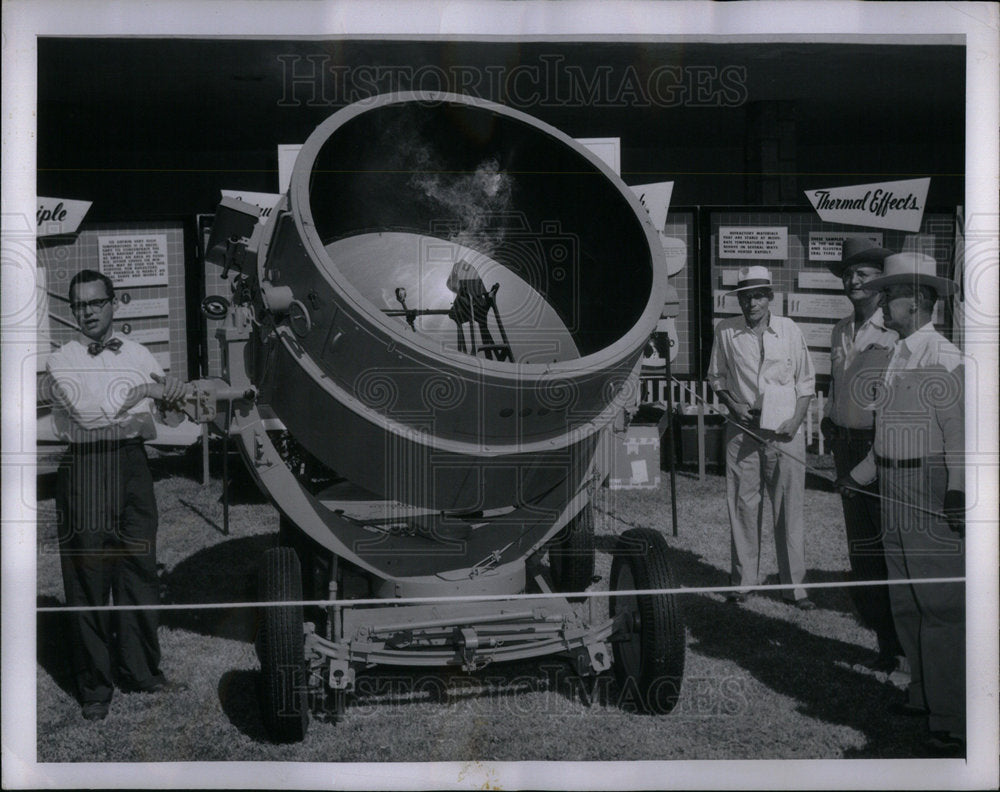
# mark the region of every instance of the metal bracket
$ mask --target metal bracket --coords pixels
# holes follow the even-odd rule
[[[469,578],[474,578],[495,568],[499,565],[503,554],[507,549],[513,545],[512,541],[501,549],[492,551],[489,555],[474,565],[469,572]]]
[[[355,672],[347,660],[330,659],[329,664],[329,669],[328,684],[331,689],[353,692],[355,683]]]
[[[222,279],[228,279],[230,269],[234,269],[241,272],[244,260],[249,238],[232,236],[226,240],[226,247],[224,255],[224,267],[221,276]]]
[[[612,664],[612,657],[609,645],[603,641],[586,641],[583,645],[573,650],[571,656],[575,666],[576,673],[580,676],[586,676],[592,674],[599,674],[610,669]]]
[[[462,660],[462,667],[464,671],[474,672],[487,666],[493,659],[491,655],[478,654],[477,651],[481,648],[479,637],[474,629],[466,627],[459,630]]]

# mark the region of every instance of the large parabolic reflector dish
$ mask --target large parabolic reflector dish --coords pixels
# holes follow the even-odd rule
[[[276,332],[250,347],[250,373],[265,402],[310,453],[342,476],[384,498],[448,512],[473,512],[552,501],[565,502],[587,475],[601,432],[634,396],[634,371],[665,300],[667,272],[659,237],[633,192],[598,157],[563,133],[517,110],[453,94],[392,94],[356,103],[334,114],[315,130],[298,154],[288,193],[273,213],[257,251],[255,282],[277,318]],[[494,307],[479,326],[457,324],[454,305],[492,293]],[[508,348],[510,355],[484,353],[488,340]]]

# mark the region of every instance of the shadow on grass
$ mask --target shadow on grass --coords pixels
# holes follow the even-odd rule
[[[200,442],[181,452],[156,452],[149,455],[149,466],[154,482],[177,477],[184,478],[200,483],[204,482],[204,473]],[[233,445],[230,450],[228,461],[229,497],[231,504],[252,504],[269,502],[266,494],[262,492],[246,468],[244,461]],[[222,477],[222,460],[221,443],[217,446],[213,442],[209,460],[209,479],[218,482]]]
[[[253,602],[257,600],[256,581],[258,565],[265,551],[276,545],[276,535],[263,534],[224,541],[195,553],[179,563],[161,578],[162,600],[163,604]],[[255,616],[253,607],[164,611],[160,621],[164,626],[182,629],[201,634],[249,642],[253,640],[255,631]]]
[[[550,658],[537,662],[500,663],[476,672],[464,672],[457,668],[373,667],[357,675],[355,692],[349,697],[345,717],[364,717],[420,705],[457,705],[468,700],[481,700],[526,715],[545,707],[567,712],[585,702],[585,690],[595,687],[605,694],[596,697],[604,703],[614,699],[616,691],[609,676],[585,684],[572,671],[568,662]],[[233,670],[223,674],[218,686],[220,704],[226,717],[235,728],[255,742],[269,742],[259,710],[259,671]],[[311,728],[322,728],[332,720],[317,698],[310,697]],[[543,704],[546,699],[528,699],[530,695],[554,691],[565,701],[564,705]]]
[[[56,494],[57,478],[56,472],[48,472],[36,476],[36,501],[40,501],[54,499]]]
[[[255,742],[268,742],[259,707],[259,693],[260,675],[258,671],[246,670],[234,670],[224,673],[220,679],[217,689],[218,696],[223,712],[232,725]]]
[[[200,517],[205,522],[207,526],[211,528],[221,535],[225,535],[225,526],[219,524],[208,515],[200,508],[194,504],[182,498],[178,498],[178,502],[187,509]]]
[[[673,558],[682,553],[696,560],[692,563],[685,565],[692,568],[690,577],[683,578],[683,585],[691,587],[725,587],[731,585],[728,573],[702,561],[697,554],[671,546]],[[857,615],[847,587],[831,587],[811,590],[809,596],[819,608],[836,611],[853,616]],[[812,569],[807,570],[804,583],[845,583],[850,579],[847,572],[836,570]],[[595,536],[595,546],[598,551],[612,555],[618,540],[618,535],[605,534]],[[753,596],[780,600],[783,594],[782,590],[756,592]],[[778,574],[771,574],[763,581],[762,585],[780,585]],[[664,533],[669,545],[672,539],[668,528],[659,529]],[[761,550],[762,554],[775,551],[765,543]]]
[[[851,753],[856,758],[916,756],[923,734],[920,719],[904,719],[891,716],[887,707],[900,693],[871,677],[855,671],[850,667],[872,660],[872,653],[854,644],[816,634],[793,624],[796,612],[789,604],[789,619],[776,618],[719,600],[710,595],[688,595],[681,598],[685,622],[692,640],[691,647],[703,655],[734,662],[772,691],[796,700],[801,714],[829,723],[847,726],[865,735],[868,741],[865,747]],[[726,574],[707,564],[691,552],[675,549],[670,553],[675,573],[682,586],[728,585]],[[816,602],[822,609],[831,597],[843,598],[841,590],[833,590],[829,596],[816,596]],[[780,597],[780,592],[769,592],[767,596]]]

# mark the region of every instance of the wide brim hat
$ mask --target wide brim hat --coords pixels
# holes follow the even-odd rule
[[[772,282],[769,270],[762,266],[751,266],[739,268],[737,286],[725,294],[735,294],[742,291],[760,288],[772,288]]]
[[[855,237],[846,237],[843,242],[840,261],[827,262],[828,269],[838,278],[842,278],[845,270],[850,266],[857,264],[872,264],[881,268],[885,259],[893,252],[877,245],[868,238],[861,236]]]
[[[883,263],[883,275],[866,282],[862,288],[868,291],[877,291],[893,285],[910,284],[917,286],[927,286],[933,288],[939,296],[951,295],[957,291],[957,284],[952,280],[937,276],[937,261],[931,256],[916,252],[904,252],[888,256]]]

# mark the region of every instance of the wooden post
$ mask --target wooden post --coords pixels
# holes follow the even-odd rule
[[[821,391],[817,393],[818,418],[821,423],[824,413],[824,396]],[[822,456],[825,452],[824,444],[825,442],[822,431],[820,430],[818,440],[818,453]]]
[[[698,401],[697,410],[697,438],[698,460],[698,474],[699,480],[704,480],[706,469],[705,460],[705,406],[704,397]],[[703,397],[705,393],[704,387],[705,383],[703,383],[702,393]]]
[[[675,464],[674,458],[675,446],[673,426],[674,403],[672,397],[672,380],[669,347],[665,356],[665,375],[668,383],[666,412],[667,422],[665,437],[668,445],[667,452],[667,459],[670,483],[672,531],[674,537],[678,536],[677,494],[676,489]]]
[[[203,423],[201,428],[202,444],[202,459],[203,481],[203,486],[207,486],[210,482],[209,467],[209,434],[208,425]]]

